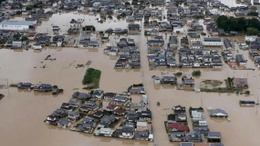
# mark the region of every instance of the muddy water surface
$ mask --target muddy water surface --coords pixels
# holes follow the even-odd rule
[[[228,76],[233,77],[247,77],[251,93],[249,97],[234,94],[198,93],[176,90],[176,87],[166,86],[154,86],[151,76],[156,75],[160,76],[162,72],[170,74],[181,71],[187,76],[191,76],[193,69],[163,69],[149,70],[147,58],[147,47],[146,42],[147,38],[142,35],[134,37],[137,40],[140,47],[142,67],[140,70],[113,70],[116,61],[108,56],[104,55],[102,49],[97,50],[73,48],[53,49],[48,48],[40,52],[31,50],[25,51],[21,51],[2,49],[0,51],[0,80],[1,84],[24,82],[39,83],[37,82],[55,84],[64,89],[64,93],[58,96],[54,96],[47,94],[37,94],[32,91],[19,91],[14,88],[0,90],[5,96],[0,102],[0,113],[1,117],[0,134],[0,145],[8,146],[19,145],[37,145],[41,146],[52,145],[111,145],[150,145],[154,144],[150,142],[136,142],[132,140],[125,140],[97,137],[61,129],[46,125],[43,120],[64,102],[67,102],[75,90],[72,89],[78,88],[80,92],[83,87],[81,83],[86,68],[76,68],[76,64],[84,64],[89,60],[93,61],[90,67],[100,69],[102,72],[100,84],[100,89],[113,92],[123,92],[130,84],[143,82],[145,86],[149,100],[149,106],[153,112],[153,127],[155,139],[155,144],[160,146],[167,145],[178,145],[178,143],[170,143],[163,124],[168,114],[172,112],[170,109],[174,106],[179,104],[188,107],[197,107],[201,106],[205,108],[206,117],[211,131],[218,131],[222,133],[223,143],[228,146],[258,145],[260,143],[258,131],[260,130],[259,122],[260,122],[259,110],[257,107],[253,108],[243,108],[239,107],[238,101],[242,99],[250,99],[255,100],[259,93],[259,70],[232,70],[226,63],[222,69],[203,69],[201,77],[197,78],[195,87],[199,88],[200,81],[207,79],[221,80],[224,81]],[[232,121],[221,120],[217,120],[209,118],[207,109],[210,107],[224,109],[229,115]],[[70,14],[54,14],[46,24],[39,26],[37,30],[45,32],[50,28],[54,20],[58,25],[64,25],[64,30],[67,29],[68,22],[56,22],[55,17],[59,18]],[[48,54],[52,58],[56,58],[56,61],[44,60]],[[83,15],[76,15],[75,19],[84,19]],[[101,25],[96,25],[98,29],[102,30]],[[103,27],[118,27],[106,25]],[[119,27],[123,28],[127,25],[121,25]],[[155,105],[159,101],[161,106]],[[189,118],[189,125],[191,129],[191,122]],[[95,19],[90,16],[88,19]],[[141,34],[144,34],[142,30]]]

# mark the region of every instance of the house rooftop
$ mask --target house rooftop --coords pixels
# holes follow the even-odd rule
[[[219,132],[209,132],[208,135],[208,137],[221,137],[221,133]]]
[[[0,25],[27,25],[31,26],[35,24],[35,22],[31,21],[11,21],[7,20],[9,21],[4,21],[0,23]]]
[[[247,78],[234,78],[233,81],[235,86],[247,86],[248,85],[247,82]]]

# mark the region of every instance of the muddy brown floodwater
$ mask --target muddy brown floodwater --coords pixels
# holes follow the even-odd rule
[[[260,117],[258,107],[248,108],[241,108],[238,103],[241,99],[255,100],[259,95],[259,87],[260,81],[258,68],[254,71],[250,70],[233,70],[225,64],[223,69],[201,69],[202,75],[200,78],[196,78],[196,83],[195,87],[199,87],[201,81],[206,79],[223,80],[229,77],[247,77],[251,95],[247,97],[243,95],[229,94],[205,93],[197,93],[178,90],[174,87],[168,86],[154,86],[151,76],[156,75],[160,76],[162,72],[170,75],[176,72],[182,71],[185,75],[190,76],[193,69],[163,69],[149,70],[147,58],[147,47],[146,42],[147,38],[143,36],[143,30],[140,36],[131,36],[137,40],[140,48],[142,68],[139,70],[115,70],[114,65],[116,61],[105,55],[102,49],[97,50],[74,48],[66,48],[52,49],[48,48],[40,52],[31,50],[25,51],[20,51],[5,49],[0,49],[0,84],[7,84],[20,82],[45,83],[55,84],[64,89],[64,93],[58,96],[54,96],[47,94],[36,94],[32,91],[19,91],[15,88],[4,89],[0,90],[5,96],[0,102],[0,114],[1,118],[0,131],[0,146],[31,145],[43,146],[50,145],[75,145],[79,146],[90,145],[96,146],[103,145],[111,146],[118,145],[152,145],[156,144],[157,146],[176,145],[179,143],[170,143],[163,124],[166,119],[167,115],[171,113],[169,109],[176,105],[182,105],[188,107],[197,107],[202,106],[205,110],[207,120],[211,131],[219,131],[222,135],[222,142],[228,146],[254,146],[259,145]],[[129,85],[142,82],[144,83],[149,101],[149,107],[153,113],[153,121],[154,143],[150,142],[143,142],[130,140],[96,137],[66,130],[47,125],[43,122],[47,116],[60,106],[63,102],[67,102],[71,96],[75,92],[74,88],[79,88],[80,92],[83,87],[81,83],[83,76],[87,68],[76,68],[76,64],[85,64],[88,60],[92,60],[90,67],[96,68],[102,71],[100,86],[103,91],[120,92],[125,91]],[[220,108],[226,111],[232,121],[211,119],[207,110],[209,107],[214,108]],[[56,61],[44,60],[48,54],[57,59]],[[248,65],[257,68],[250,61]],[[191,120],[188,118],[189,126],[191,129]],[[158,100],[162,105],[157,106]],[[46,64],[46,68],[41,68]],[[53,16],[50,20],[54,21]],[[127,26],[120,26],[122,28]]]

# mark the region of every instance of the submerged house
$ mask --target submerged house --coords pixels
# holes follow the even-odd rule
[[[128,27],[129,31],[139,31],[140,29],[140,25],[138,24],[128,24]]]
[[[219,132],[209,132],[208,135],[208,142],[221,142],[221,133]]]
[[[137,131],[136,133],[135,131],[134,139],[137,140],[144,140],[148,141],[150,139],[149,135],[150,137],[149,131]]]
[[[210,116],[213,117],[218,117],[227,118],[228,116],[228,115],[224,110],[220,109],[214,109],[216,110],[211,110],[210,112]]]
[[[57,123],[57,126],[62,128],[66,128],[70,126],[71,124],[67,119],[63,118],[64,119],[60,119]]]
[[[233,81],[234,86],[237,87],[244,88],[248,88],[248,85],[247,78],[234,78]]]
[[[92,133],[94,129],[96,126],[96,122],[93,118],[89,117],[86,117],[82,119],[80,123],[81,124],[79,124],[75,127],[76,129],[74,130],[81,132],[88,133]],[[73,130],[75,129],[70,129]]]
[[[94,135],[99,136],[112,137],[112,136],[114,132],[115,131],[110,128],[101,128],[99,129],[98,129],[94,131]]]
[[[111,100],[109,104],[113,104],[123,106],[125,106],[129,100],[127,97],[121,96],[117,96],[115,97]]]
[[[171,133],[169,137],[171,142],[176,142],[185,141],[185,139],[186,133],[184,132],[174,132],[172,133]]]
[[[237,54],[236,56],[236,60],[239,65],[246,65],[247,61],[242,54]]]
[[[183,85],[186,86],[194,86],[194,79],[192,78],[183,78]]]
[[[222,46],[223,44],[222,40],[220,39],[222,38],[204,38],[204,40],[202,44],[205,46],[216,46],[214,47],[218,46]]]
[[[113,125],[116,121],[116,118],[113,116],[104,115],[100,120],[100,125],[104,126],[104,128],[108,128],[112,126],[112,123]]]
[[[175,85],[177,82],[177,78],[174,76],[163,76],[161,79],[161,84],[166,84]]]

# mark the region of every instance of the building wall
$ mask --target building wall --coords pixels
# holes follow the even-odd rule
[[[224,44],[221,42],[203,42],[203,45],[206,46],[222,46]]]
[[[29,28],[29,26],[27,25],[0,25],[0,30],[28,30]]]

